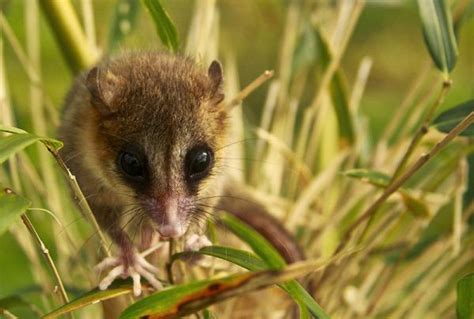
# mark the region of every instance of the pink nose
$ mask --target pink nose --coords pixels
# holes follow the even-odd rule
[[[175,224],[177,225],[162,225],[158,226],[158,232],[159,232],[161,236],[168,238],[175,238],[179,237],[183,235],[185,231],[185,227],[179,224]]]

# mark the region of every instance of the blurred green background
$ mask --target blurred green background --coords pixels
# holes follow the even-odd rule
[[[415,1],[380,1],[367,2],[342,61],[349,87],[352,88],[361,60],[365,57],[371,58],[373,63],[366,89],[361,102],[361,110],[368,117],[373,141],[377,138],[400,103],[423,64],[431,60],[423,42],[419,18]],[[217,0],[220,14],[220,57],[230,53],[237,59],[241,87],[245,85],[267,69],[276,69],[288,5],[287,1],[271,0]],[[72,76],[62,56],[46,22],[42,16],[41,23],[41,67],[42,85],[56,108],[61,109],[63,99],[72,81]],[[454,84],[441,110],[474,97],[474,19],[470,18],[465,21],[458,35],[460,57],[452,76]],[[29,286],[32,281],[28,260],[11,235],[7,233],[0,237],[0,297]],[[17,126],[27,130],[32,128],[29,122],[28,91],[29,81],[10,45],[3,41],[11,100],[17,116]],[[135,49],[163,49],[151,20],[141,7],[136,20],[137,25],[115,51]],[[195,2],[188,0],[163,0],[162,4],[176,23],[182,47],[186,40]],[[28,4],[29,0],[2,0],[0,4],[3,12],[21,43],[25,45],[25,25],[24,6]],[[115,1],[100,0],[94,2],[98,47],[106,47]],[[266,94],[265,89],[259,89],[244,102],[244,116],[251,125],[257,125]],[[326,10],[330,15],[331,1],[314,1],[313,5],[320,8],[320,18],[324,19]],[[319,79],[315,76],[307,85],[317,87]],[[430,74],[434,79],[440,79],[434,69]],[[80,13],[79,0],[74,2]],[[51,125],[51,135],[54,135],[54,125]],[[305,104],[311,100],[309,95]]]

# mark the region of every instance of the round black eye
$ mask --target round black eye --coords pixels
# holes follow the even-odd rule
[[[118,159],[118,163],[121,170],[129,176],[135,178],[140,177],[138,178],[144,177],[144,167],[141,160],[135,155],[131,153],[127,152],[121,152],[119,155]]]
[[[209,148],[205,147],[197,147],[192,149],[187,153],[185,161],[185,169],[187,177],[192,181],[196,181],[204,177],[208,174],[211,167],[213,163],[213,156],[212,152]]]

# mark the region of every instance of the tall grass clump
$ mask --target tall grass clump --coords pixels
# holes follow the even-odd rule
[[[184,1],[132,0],[98,1],[43,0],[0,1],[0,285],[0,317],[11,318],[60,317],[80,318],[119,317],[173,318],[193,314],[198,318],[474,318],[474,92],[472,84],[473,12],[473,1],[419,0],[415,3],[352,0],[331,2],[317,1]],[[214,244],[195,253],[206,257],[198,263],[189,263],[190,253],[181,251],[182,242],[170,242],[166,260],[156,260],[165,290],[152,292],[144,281],[145,297],[133,298],[131,280],[116,281],[107,291],[98,290],[94,264],[112,251],[111,242],[99,227],[75,179],[57,152],[63,144],[55,138],[60,118],[63,97],[73,77],[94,64],[100,58],[128,48],[167,50],[193,57],[199,64],[208,65],[217,58],[224,64],[226,107],[232,108],[227,174],[239,182],[297,238],[308,259],[288,266],[280,254],[261,234],[232,216],[216,212],[220,223],[209,222],[208,233]],[[385,25],[379,13],[392,10],[416,23]],[[400,48],[396,33],[415,50]],[[381,28],[376,42],[370,40],[375,28]],[[365,38],[373,50],[362,51]]]

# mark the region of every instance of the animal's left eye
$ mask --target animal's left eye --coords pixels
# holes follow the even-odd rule
[[[117,163],[121,171],[125,173],[129,177],[133,179],[138,180],[145,178],[145,167],[140,157],[130,152],[124,151],[118,154]]]
[[[209,147],[205,146],[199,146],[192,149],[186,154],[185,161],[185,171],[186,177],[190,182],[195,182],[207,176],[213,164],[213,155],[212,151]]]

